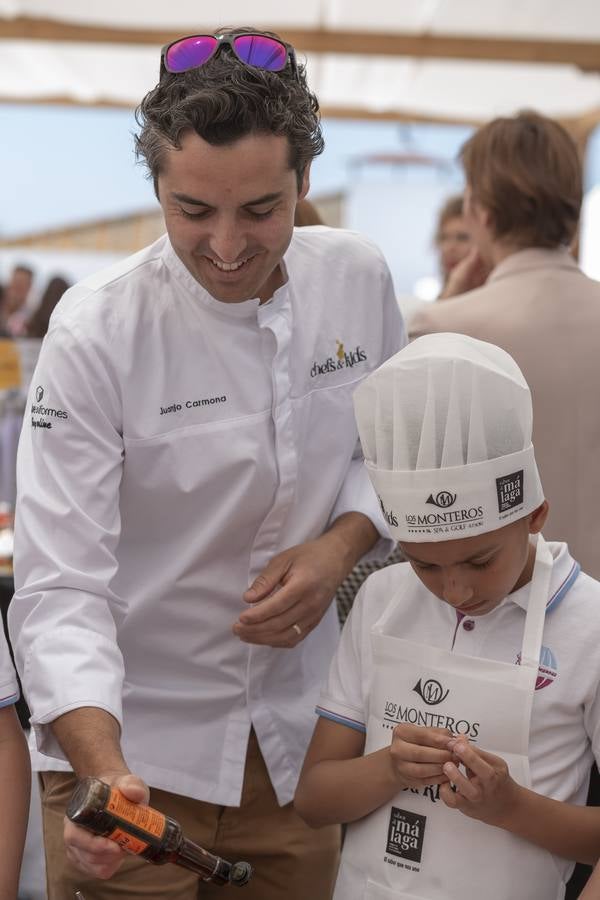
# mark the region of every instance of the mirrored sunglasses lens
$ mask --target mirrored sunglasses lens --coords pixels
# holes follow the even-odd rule
[[[270,71],[280,71],[285,67],[287,56],[286,48],[281,42],[269,37],[258,35],[243,35],[235,38],[233,42],[235,51],[239,58],[246,64]]]
[[[218,43],[214,37],[206,35],[187,38],[177,42],[168,49],[165,55],[165,64],[167,69],[172,72],[179,73],[203,65],[212,55]]]

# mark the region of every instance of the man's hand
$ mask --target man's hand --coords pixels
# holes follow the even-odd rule
[[[479,287],[484,284],[490,272],[490,268],[483,261],[476,248],[473,248],[451,271],[445,286],[440,295],[439,300],[448,299]]]
[[[67,857],[71,863],[87,874],[100,879],[108,879],[117,871],[126,855],[114,841],[95,835],[65,818],[64,839]],[[124,796],[132,802],[145,804],[149,803],[149,789],[141,779],[130,773],[98,775],[98,777],[103,781],[119,789]]]
[[[447,743],[448,748],[464,766],[466,774],[461,773],[455,761],[447,762],[442,768],[448,779],[454,786],[454,791],[448,783],[440,788],[440,796],[447,806],[460,811],[470,817],[498,827],[507,827],[519,804],[521,788],[510,776],[507,764],[502,758],[476,748],[464,740],[455,738]]]
[[[338,587],[360,557],[372,547],[378,536],[375,528],[367,517],[358,513],[348,513],[340,517],[327,532],[317,539],[296,546],[276,555],[258,576],[242,598],[253,607],[242,613],[233,627],[233,633],[245,642],[283,648],[293,648],[314,629],[325,613]]]
[[[405,788],[419,788],[434,784],[439,785],[447,784],[449,779],[445,772],[446,765],[454,758],[447,746],[452,735],[448,729],[432,728],[406,724],[394,727],[390,751],[393,769]]]

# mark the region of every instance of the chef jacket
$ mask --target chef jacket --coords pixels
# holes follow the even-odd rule
[[[547,605],[541,653],[531,718],[529,755],[532,789],[538,793],[568,803],[585,805],[592,762],[600,760],[600,583],[581,572],[564,543],[548,543],[554,560]],[[529,584],[508,595],[497,608],[482,616],[463,616],[433,595],[421,582],[407,562],[386,568],[369,577],[358,594],[330,669],[328,681],[316,709],[322,716],[365,732],[372,675],[371,632],[391,603],[397,606],[392,625],[398,637],[469,656],[518,664],[529,595]],[[432,727],[448,727],[433,705],[426,724]],[[566,882],[574,864],[555,856],[556,864]],[[416,710],[406,706],[398,714],[402,720],[417,725]],[[443,803],[436,788],[427,787],[422,794],[432,803]],[[452,727],[461,733],[460,723]]]
[[[314,722],[312,711],[339,635],[335,609],[293,650],[245,644],[230,629],[245,608],[242,593],[276,553],[319,536],[338,516],[350,511],[363,512],[386,534],[375,496],[364,471],[351,402],[355,386],[406,342],[388,270],[379,252],[363,238],[341,230],[306,228],[296,231],[283,262],[285,281],[269,302],[223,303],[210,296],[184,266],[165,237],[122,263],[71,288],[57,308],[31,386],[19,453],[15,569],[16,592],[11,608],[12,636],[32,716],[35,768],[65,768],[64,757],[48,723],[82,705],[105,709],[122,724],[122,746],[129,768],[154,787],[221,805],[239,805],[249,727],[254,726],[280,804],[291,800]]]

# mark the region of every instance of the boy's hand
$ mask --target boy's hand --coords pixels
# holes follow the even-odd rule
[[[450,780],[442,768],[454,758],[448,747],[452,734],[448,729],[430,728],[407,724],[395,726],[390,749],[391,762],[394,771],[405,787],[422,787],[434,784],[443,785]]]
[[[443,771],[456,790],[447,783],[440,788],[440,796],[447,806],[458,810],[468,816],[498,827],[507,827],[507,823],[517,807],[521,788],[511,777],[506,763],[502,758],[474,747],[463,739],[454,738],[447,743],[447,747],[464,766],[466,770],[466,775],[461,772],[454,761],[443,764]]]

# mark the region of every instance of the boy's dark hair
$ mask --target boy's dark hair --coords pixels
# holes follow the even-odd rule
[[[289,64],[280,72],[271,72],[249,66],[238,60],[228,47],[224,47],[202,67],[175,74],[164,71],[157,86],[145,96],[136,112],[136,120],[141,130],[135,137],[136,153],[147,165],[157,195],[158,180],[166,149],[180,148],[182,137],[191,130],[212,145],[228,145],[253,132],[287,137],[289,143],[290,167],[296,171],[299,189],[307,165],[324,150],[317,97],[307,87],[304,65],[298,64],[296,75]],[[220,33],[229,32],[233,29],[221,29]]]
[[[524,247],[528,246],[552,248],[570,243],[576,231],[582,200],[582,170],[576,146],[570,135],[558,122],[534,112],[525,111],[512,118],[497,118],[480,128],[463,146],[460,154],[473,199],[490,212],[492,227],[497,238],[507,238]]]

